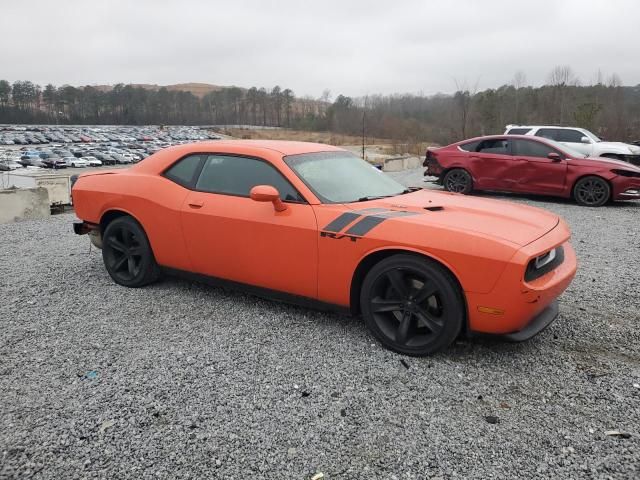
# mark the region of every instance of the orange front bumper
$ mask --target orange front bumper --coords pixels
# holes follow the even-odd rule
[[[554,243],[560,238],[552,232],[519,251],[507,266],[502,276],[490,293],[482,294],[466,292],[468,311],[469,329],[471,333],[510,334],[523,331],[523,335],[512,335],[513,340],[525,339],[534,335],[546,327],[557,316],[553,312],[554,302],[557,298],[568,286],[574,277],[577,269],[577,261],[574,249],[568,242]],[[524,276],[525,268],[531,258],[559,245],[564,247],[564,261],[558,267],[533,281],[525,283]],[[540,327],[536,332],[536,324]],[[527,336],[524,331],[531,333]]]

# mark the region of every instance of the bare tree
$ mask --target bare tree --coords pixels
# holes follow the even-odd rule
[[[527,85],[527,81],[525,73],[522,71],[517,71],[513,77],[512,84],[515,90],[515,117],[516,123],[520,123],[520,90]]]
[[[618,74],[614,73],[608,78],[607,82],[607,86],[614,88],[621,87],[622,85],[622,81]]]
[[[458,109],[460,126],[460,132],[463,139],[467,137],[467,130],[472,104],[473,96],[476,94],[478,86],[478,79],[472,88],[469,88],[466,80],[460,81],[454,79],[456,87],[456,92],[454,95],[454,100]]]
[[[520,70],[515,73],[513,79],[511,83],[514,87],[517,91],[518,90],[527,86],[527,79],[526,74],[522,71]]]
[[[567,88],[573,86],[578,86],[580,82],[578,78],[574,73],[570,66],[565,65],[563,66],[556,66],[551,72],[549,76],[549,84],[556,90],[558,98],[556,102],[559,108],[559,120],[560,124],[564,124],[566,105]]]
[[[319,97],[320,107],[323,115],[326,115],[327,109],[330,104],[332,95],[331,90],[327,89],[324,89],[320,98]]]
[[[609,112],[607,122],[607,136],[621,137],[626,135],[627,124],[626,120],[624,100],[624,95],[622,89],[622,79],[614,72],[607,80],[608,102]]]
[[[551,72],[548,79],[549,85],[558,87],[559,86],[563,87],[570,86],[577,86],[579,83],[579,79],[574,73],[570,66],[565,65],[563,66],[556,66]]]

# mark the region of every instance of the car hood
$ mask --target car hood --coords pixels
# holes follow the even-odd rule
[[[596,144],[598,149],[601,150],[605,149],[609,150],[613,153],[628,154],[640,154],[640,147],[633,145],[621,142],[609,142],[603,141]]]
[[[486,199],[447,192],[440,192],[423,189],[415,192],[394,197],[366,202],[347,204],[351,208],[358,210],[362,209],[377,208],[415,212],[416,215],[394,217],[393,221],[409,222],[433,227],[437,226],[447,229],[472,232],[482,236],[498,239],[520,246],[524,246],[540,238],[558,225],[559,217],[552,213],[541,209],[499,200]]]
[[[595,167],[600,167],[609,169],[616,168],[616,167],[637,172],[640,172],[640,167],[634,165],[625,161],[612,159],[603,157],[588,157],[584,158],[574,158],[569,161],[575,165]]]

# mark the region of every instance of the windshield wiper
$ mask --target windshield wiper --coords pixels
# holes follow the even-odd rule
[[[410,193],[420,190],[422,190],[422,188],[420,187],[409,187],[407,188],[398,194],[399,195]]]
[[[384,195],[380,196],[367,196],[361,197],[356,200],[357,202],[361,202],[375,200],[379,199],[388,198],[395,195]]]
[[[409,187],[404,190],[396,194],[387,195],[373,196],[367,196],[361,197],[357,199],[357,202],[361,202],[374,200],[393,197],[417,191],[423,189],[420,187]]]

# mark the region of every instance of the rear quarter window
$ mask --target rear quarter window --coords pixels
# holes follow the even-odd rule
[[[180,160],[165,171],[165,177],[183,186],[188,187],[192,186],[195,182],[196,178],[195,178],[199,171],[205,156],[201,155],[190,155]]]
[[[474,141],[465,143],[458,145],[458,148],[464,151],[470,152],[474,152],[477,148],[481,141],[479,139],[478,141]]]
[[[497,139],[491,139],[483,140],[479,145],[476,150],[478,153],[482,153],[494,155],[510,155],[509,144],[509,140],[504,138]]]

